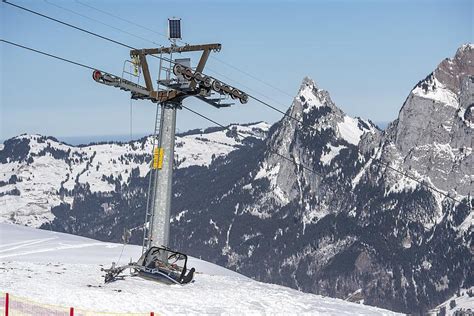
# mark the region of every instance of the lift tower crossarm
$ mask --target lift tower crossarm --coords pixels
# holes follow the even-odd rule
[[[160,91],[151,91],[147,88],[125,79],[118,77],[114,75],[95,70],[93,73],[93,78],[96,82],[110,86],[116,87],[126,91],[131,91],[133,99],[148,99],[154,102],[163,102],[185,95],[181,92],[176,90]]]
[[[220,51],[222,45],[218,43],[211,44],[193,45],[177,46],[165,47],[145,49],[135,49],[130,51],[130,56],[136,56],[142,54],[146,55],[157,54],[161,54],[180,53],[184,52],[203,51],[207,50]]]
[[[151,77],[146,57],[146,55],[155,54],[170,54],[176,52],[180,53],[184,52],[203,51],[197,67],[195,71],[200,73],[203,71],[211,50],[216,51],[220,51],[222,44],[214,43],[212,44],[193,45],[177,46],[173,45],[169,47],[165,47],[146,49],[135,49],[130,51],[130,56],[137,56],[140,64],[147,89],[151,98],[161,102],[176,100],[180,101],[180,98],[185,97],[187,94],[175,90],[165,91],[154,91]],[[192,92],[196,88],[197,84],[196,80],[191,80],[189,88]]]

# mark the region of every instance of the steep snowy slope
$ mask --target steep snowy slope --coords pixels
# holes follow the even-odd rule
[[[6,141],[0,152],[0,221],[12,222],[37,227],[54,219],[51,209],[62,203],[73,203],[74,194],[67,194],[82,186],[92,193],[106,194],[117,190],[115,186],[127,183],[134,177],[145,177],[148,173],[153,141],[151,136],[134,142],[122,143],[93,144],[88,146],[72,146],[59,142],[54,138],[37,135],[22,135]],[[175,164],[177,168],[185,168],[191,166],[207,166],[215,159],[226,155],[244,145],[242,137],[221,128],[215,128],[206,130],[196,130],[177,136],[176,143]],[[269,127],[265,122],[247,125],[234,125],[230,127],[242,134],[262,139]],[[109,206],[104,205],[104,211]]]
[[[7,224],[0,224],[0,291],[7,292],[43,303],[100,311],[121,312],[145,312],[154,311],[162,315],[170,315],[178,313],[209,314],[235,313],[281,314],[310,313],[314,315],[395,315],[395,313],[379,309],[296,291],[285,287],[257,282],[215,265],[194,258],[190,259],[190,265],[196,267],[197,272],[194,283],[184,286],[168,286],[135,277],[105,285],[102,281],[100,267],[119,257],[122,248],[120,244],[105,243],[81,237]],[[122,262],[128,261],[130,257],[135,258],[140,254],[140,246],[127,246],[122,256]]]

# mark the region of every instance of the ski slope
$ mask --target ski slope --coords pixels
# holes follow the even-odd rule
[[[141,247],[127,245],[124,250],[123,245],[103,242],[81,237],[11,224],[0,223],[0,291],[46,304],[65,306],[104,312],[148,312],[153,311],[161,315],[186,314],[306,314],[317,315],[398,315],[385,310],[301,292],[281,286],[254,281],[237,273],[207,262],[191,257],[189,267],[195,266],[197,272],[194,283],[185,286],[175,285],[165,285],[135,277],[131,277],[108,284],[104,284],[100,268],[109,266],[112,260],[117,262],[123,249],[122,255],[119,263],[127,263],[132,257],[135,261],[141,253]]]

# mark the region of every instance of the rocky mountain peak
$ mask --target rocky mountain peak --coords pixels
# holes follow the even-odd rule
[[[283,117],[281,121],[277,123],[270,135],[269,140],[269,145],[282,154],[288,155],[288,148],[292,148],[294,152],[290,154],[296,157],[305,152],[306,158],[299,157],[300,161],[314,161],[320,154],[313,157],[312,154],[307,155],[317,147],[317,151],[326,150],[335,146],[340,142],[342,147],[348,144],[357,146],[363,134],[367,132],[376,133],[377,129],[374,124],[369,121],[351,117],[342,111],[332,100],[328,91],[319,88],[313,79],[306,77],[302,80],[300,88],[287,112],[287,116]],[[291,144],[298,144],[298,146],[288,146]],[[315,142],[311,140],[315,138],[319,141]]]
[[[445,59],[434,71],[423,80],[418,83],[410,93],[399,114],[398,120],[387,129],[386,138],[391,140],[384,149],[385,159],[389,161],[403,161],[408,168],[417,172],[420,177],[424,177],[440,189],[447,191],[453,189],[461,195],[467,195],[472,189],[468,176],[471,172],[472,166],[472,131],[470,113],[472,107],[474,87],[472,80],[474,76],[474,52],[473,45],[469,44],[461,46],[454,57]],[[447,174],[444,170],[451,170]]]
[[[308,87],[312,89],[319,89],[319,88],[316,83],[311,77],[307,76],[305,76],[302,81],[302,83],[299,90],[300,91]]]
[[[470,43],[468,43],[460,46],[457,50],[454,59],[460,62],[461,63],[466,63],[471,64],[472,62],[472,57],[474,53],[474,44]],[[471,62],[468,61],[471,60]]]
[[[447,58],[441,62],[434,72],[434,77],[443,85],[456,94],[459,95],[461,90],[462,78],[469,76],[474,74],[474,44],[465,44],[460,47],[453,58]]]
[[[302,203],[307,203],[307,208],[304,213],[313,215],[301,216],[316,219],[316,213],[322,211],[316,205],[314,192],[319,192],[320,185],[313,170],[318,170],[330,173],[341,166],[343,160],[356,158],[356,149],[364,133],[378,133],[375,125],[369,121],[351,117],[335,105],[327,91],[319,88],[311,78],[305,77],[286,115],[272,128],[266,145],[269,149],[264,160],[257,171],[255,179],[261,179],[265,177],[269,179],[271,193],[262,195],[262,202],[272,196],[281,206],[298,200]],[[300,164],[307,167],[301,169],[297,168]],[[349,172],[355,172],[354,168]],[[335,171],[334,176],[338,176]]]
[[[300,112],[308,113],[311,111],[322,107],[337,108],[332,101],[327,91],[319,88],[315,81],[309,77],[303,77],[302,83],[293,103],[292,109],[293,108],[298,111],[296,115],[300,115],[299,111]],[[300,102],[301,107],[298,106]]]
[[[397,146],[403,152],[407,152],[417,146],[435,143],[449,143],[456,148],[469,143],[463,131],[468,122],[464,116],[469,107],[472,93],[474,86],[467,81],[474,76],[474,51],[472,43],[459,48],[454,58],[447,58],[429,75],[417,84],[411,92],[400,112],[397,125],[393,125],[397,140]]]

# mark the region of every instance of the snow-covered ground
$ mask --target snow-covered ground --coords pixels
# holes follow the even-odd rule
[[[359,118],[353,118],[347,115],[345,115],[342,122],[340,122],[337,124],[339,135],[348,142],[352,144],[357,146],[361,138],[364,133],[368,132],[374,134],[375,130],[371,123],[367,121],[363,120]],[[361,120],[368,128],[359,126]]]
[[[103,284],[101,266],[108,267],[111,261],[118,261],[123,246],[119,244],[107,243],[76,236],[3,223],[0,227],[0,291],[41,303],[91,310],[109,312],[146,312],[155,311],[161,315],[182,314],[268,314],[355,315],[397,315],[385,310],[301,292],[281,286],[258,282],[216,265],[194,258],[190,258],[190,266],[194,266],[197,272],[194,283],[183,286],[177,285],[165,285],[135,277],[131,277],[108,284]],[[141,252],[141,247],[126,245],[119,263],[129,262],[130,258],[137,259]]]

